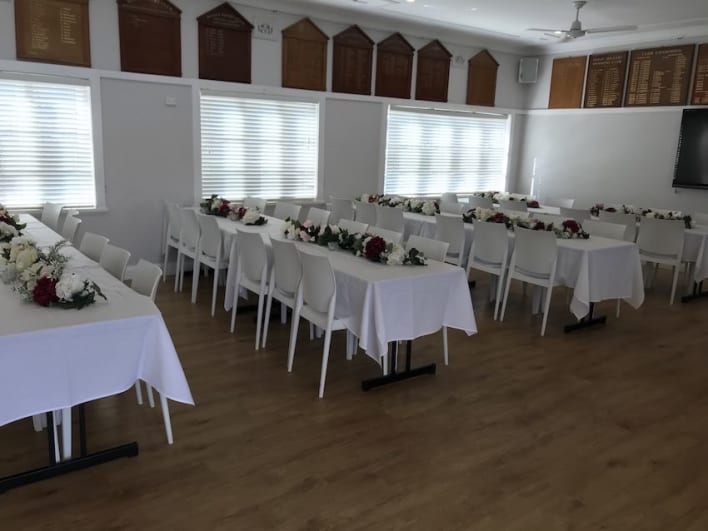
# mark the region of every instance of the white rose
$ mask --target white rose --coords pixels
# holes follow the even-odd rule
[[[18,232],[16,228],[4,222],[0,222],[0,234],[1,234],[14,237],[18,235]]]
[[[425,201],[423,204],[422,209],[422,213],[426,215],[433,216],[436,212],[436,210],[435,205],[433,201]]]
[[[362,194],[360,201],[365,203],[369,201],[369,195],[367,194]]]
[[[84,281],[75,273],[64,273],[56,285],[56,294],[58,298],[67,301],[71,301],[75,295],[84,290]]]
[[[252,224],[258,221],[260,217],[260,212],[256,209],[247,209],[242,219],[245,224]]]
[[[35,263],[38,259],[38,253],[35,247],[28,247],[20,250],[15,254],[15,264],[18,271],[21,271]]]
[[[402,265],[405,257],[405,251],[402,246],[398,245],[394,245],[387,257],[387,264],[392,265]]]

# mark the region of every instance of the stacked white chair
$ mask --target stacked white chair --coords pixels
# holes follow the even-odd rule
[[[699,225],[704,227],[708,227],[708,213],[705,213],[695,212],[692,217],[693,221],[696,225]]]
[[[234,284],[233,304],[231,322],[231,333],[235,331],[237,309],[240,289],[244,288],[258,295],[257,323],[255,349],[259,350],[262,325],[264,303],[269,289],[268,283],[269,277],[267,252],[264,241],[259,233],[238,230],[237,240],[238,254],[236,274]]]
[[[441,214],[435,214],[436,226],[435,240],[444,241],[449,244],[446,261],[455,265],[462,265],[465,241],[465,230],[464,223],[461,217]]]
[[[673,274],[670,303],[673,304],[682,262],[681,258],[684,244],[685,225],[683,220],[662,220],[643,217],[641,223],[637,241],[640,257],[643,263],[655,264],[654,276],[659,265],[668,265],[673,267]]]
[[[311,207],[307,215],[307,220],[311,221],[315,226],[325,226],[328,224],[329,220],[331,214],[330,211],[314,207]]]
[[[441,201],[440,206],[440,213],[457,214],[462,214],[466,210],[470,208],[464,203],[455,202]]]
[[[396,244],[401,244],[404,235],[400,232],[398,232],[373,226],[369,226],[369,227],[367,232],[372,235],[380,237],[389,242]]]
[[[81,224],[82,220],[75,216],[67,216],[64,222],[61,233],[62,237],[69,242],[73,244],[80,224]]]
[[[107,237],[90,232],[86,232],[83,237],[80,244],[79,251],[96,262],[99,262],[102,254],[109,241]]]
[[[592,236],[596,236],[611,239],[619,240],[623,241],[625,239],[626,229],[625,225],[603,221],[587,219],[582,222],[583,229]]]
[[[456,193],[443,193],[441,196],[441,202],[445,202],[458,203],[459,199]]]
[[[543,318],[541,330],[541,336],[545,335],[546,324],[555,280],[558,254],[556,238],[552,232],[527,230],[518,227],[515,233],[515,246],[511,257],[502,307],[500,321],[504,320],[505,313],[511,286],[512,279],[517,279],[521,281],[545,288],[545,300],[543,306]]]
[[[473,195],[469,197],[468,204],[468,208],[482,208],[493,209],[493,201],[491,198],[476,196]]]
[[[100,262],[101,267],[107,271],[116,278],[122,282],[125,280],[125,275],[128,263],[130,259],[131,253],[128,251],[119,247],[107,244],[104,249],[101,255]]]
[[[489,273],[495,281],[490,284],[490,300],[495,300],[494,321],[498,318],[499,307],[502,299],[505,273],[508,265],[509,253],[509,238],[507,229],[504,224],[479,221],[474,224],[474,236],[467,265],[468,276],[472,269]]]
[[[528,212],[528,207],[526,201],[510,200],[499,200],[500,210],[507,212]]]
[[[363,202],[358,202],[356,206],[356,215],[355,220],[359,222],[364,223],[368,225],[375,225],[377,218],[377,205],[373,203]]]
[[[273,214],[273,217],[283,220],[290,219],[294,221],[299,219],[300,210],[302,206],[291,203],[285,202],[278,202],[275,206]]]
[[[582,224],[585,220],[590,220],[591,216],[589,209],[580,209],[572,208],[560,207],[560,215],[565,219],[572,219]]]
[[[610,212],[602,210],[599,213],[599,220],[602,221],[624,225],[626,228],[624,240],[634,242],[637,238],[637,229],[636,216],[633,214],[626,214],[622,212]]]
[[[197,217],[201,233],[201,235],[195,262],[192,289],[192,302],[196,304],[198,289],[199,277],[198,273],[202,265],[214,270],[214,276],[212,292],[211,311],[211,316],[215,316],[215,311],[220,275],[221,270],[228,268],[228,258],[225,253],[223,235],[214,216],[199,214]]]
[[[248,197],[243,200],[243,206],[246,208],[256,208],[262,213],[264,213],[266,208],[266,199],[254,197]]]
[[[268,285],[268,289],[262,345],[265,349],[269,325],[273,298],[281,303],[281,322],[286,323],[286,308],[294,309],[298,290],[302,277],[302,267],[300,261],[300,256],[293,241],[281,240],[271,238],[273,257],[273,265]]]
[[[201,235],[201,231],[195,210],[188,208],[180,208],[180,215],[181,222],[180,239],[177,260],[177,271],[175,281],[175,291],[182,291],[183,286],[185,263],[185,258],[189,258],[193,260],[193,276],[198,276],[199,272],[196,268],[195,260],[199,247]]]
[[[351,234],[359,233],[360,234],[365,234],[368,229],[368,225],[357,221],[353,221],[348,219],[340,219],[338,223],[339,228],[346,231]]]
[[[354,219],[355,213],[354,205],[352,200],[347,198],[339,198],[331,197],[331,215],[329,221],[332,224],[337,224],[340,219]]]
[[[176,249],[179,258],[180,241],[182,221],[180,206],[170,202],[167,206],[168,221],[163,253],[164,257],[163,271],[167,272],[169,253],[171,249]],[[166,275],[163,276],[163,281],[166,282]],[[176,276],[178,275],[178,271],[176,271]]]
[[[343,320],[334,318],[336,303],[336,284],[333,270],[327,256],[317,255],[303,251],[299,251],[302,265],[302,280],[296,295],[295,307],[293,313],[288,353],[288,371],[292,372],[300,318],[302,317],[319,328],[325,331],[319,390],[318,397],[323,399],[331,342],[332,331],[347,329]]]
[[[59,205],[49,202],[48,202],[43,205],[40,221],[47,226],[56,232],[60,231],[59,230],[59,220],[62,212],[63,206]]]
[[[560,198],[553,198],[549,197],[543,200],[543,204],[547,206],[565,208],[573,208],[575,200],[574,199]]]
[[[375,226],[380,228],[402,233],[403,233],[405,224],[402,209],[393,207],[383,206],[376,206],[376,221]]]

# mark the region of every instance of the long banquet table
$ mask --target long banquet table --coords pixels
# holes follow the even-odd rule
[[[69,310],[41,307],[25,301],[7,285],[0,283],[0,383],[0,426],[27,417],[53,411],[70,412],[70,408],[94,400],[121,393],[131,388],[137,380],[143,380],[160,392],[163,397],[187,404],[195,404],[177,354],[159,310],[149,298],[135,292],[71,246],[62,251],[70,258],[65,268],[96,282],[107,297],[107,301],[98,298],[96,303],[81,310]],[[41,246],[49,246],[60,240],[60,236],[31,216],[23,215],[20,221],[28,223],[23,233]],[[70,457],[71,449],[64,448],[64,458]]]

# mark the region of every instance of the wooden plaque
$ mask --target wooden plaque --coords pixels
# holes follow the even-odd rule
[[[693,57],[695,46],[690,45],[635,50],[631,52],[629,63],[629,74],[625,99],[625,106],[654,106],[685,105],[687,101]]]
[[[693,91],[692,100],[692,105],[708,105],[708,44],[701,44],[698,49],[698,55],[695,70]]]
[[[282,57],[282,86],[285,87],[325,91],[327,74],[327,46],[329,38],[309,18],[305,18],[283,30]]]
[[[181,11],[167,0],[117,0],[119,11],[119,27],[121,66],[122,71],[145,73],[163,75],[181,76],[181,44],[180,21]]]
[[[491,106],[495,106],[496,87],[498,64],[489,51],[483,50],[471,58],[468,63],[467,97],[466,101],[468,105]]]
[[[581,108],[583,86],[585,75],[585,70],[587,59],[586,55],[585,56],[571,57],[554,59],[552,73],[549,101],[549,109],[568,108]]]
[[[411,95],[411,89],[414,47],[399,33],[395,33],[377,44],[377,61],[375,91],[376,96],[410,99]]]
[[[251,83],[251,40],[253,25],[227,2],[225,2],[197,18],[198,22],[199,42],[199,78],[245,83]]]
[[[418,51],[418,60],[416,82],[416,99],[423,100],[443,102],[447,102],[448,98],[448,90],[451,54],[447,49],[439,40],[435,39],[419,50]]]
[[[89,67],[91,66],[90,50],[88,0],[15,0],[16,54],[18,59]]]
[[[622,105],[625,83],[628,52],[615,52],[617,53],[594,54],[589,58],[586,82],[584,107],[589,108],[618,107]]]
[[[370,95],[371,91],[373,52],[374,42],[358,26],[354,25],[333,37],[333,71],[332,88],[333,92],[348,93]]]

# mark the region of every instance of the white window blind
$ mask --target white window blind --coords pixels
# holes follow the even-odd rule
[[[0,78],[0,202],[14,208],[28,208],[41,206],[44,202],[52,202],[66,206],[85,208],[96,208],[96,189],[90,87],[83,85],[43,82]]]
[[[251,196],[269,199],[290,198],[315,198],[317,193],[319,116],[318,103],[277,100],[263,100],[201,94],[201,144],[202,196],[216,194],[229,199],[239,199]]]
[[[395,107],[389,107],[388,118],[384,193],[389,194],[413,196],[439,195],[445,192],[462,193],[486,190],[505,190],[508,148],[508,117],[495,115],[483,116],[478,114]]]

